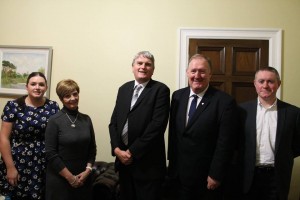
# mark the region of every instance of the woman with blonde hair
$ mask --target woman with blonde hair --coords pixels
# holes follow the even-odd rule
[[[80,90],[78,84],[74,81],[70,79],[60,81],[57,85],[56,92],[63,105],[62,110],[55,115],[51,117],[45,134],[46,142],[46,156],[48,161],[46,183],[46,200],[87,200],[91,198],[91,178],[92,166],[95,160],[96,152],[96,147],[95,136],[92,122],[89,116],[78,111],[79,95]]]

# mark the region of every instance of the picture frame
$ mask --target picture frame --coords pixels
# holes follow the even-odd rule
[[[50,94],[51,77],[52,59],[52,47],[48,46],[0,46],[0,61],[1,65],[0,88],[0,97],[7,96],[22,96],[27,94],[26,85],[26,81],[30,73],[38,71],[44,73],[47,80],[48,89],[44,95],[49,98]]]

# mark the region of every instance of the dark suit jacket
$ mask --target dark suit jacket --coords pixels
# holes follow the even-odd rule
[[[210,86],[209,87],[198,106],[196,111],[192,118],[190,123],[186,126],[186,115],[189,96],[190,92],[190,88],[188,87],[175,91],[172,96],[169,129],[169,146],[168,150],[169,168],[169,176],[174,177],[179,176],[181,182],[186,185],[194,185],[200,182],[205,184],[208,175],[217,180],[221,181],[231,160],[236,141],[236,134],[237,108],[235,100],[229,95]]]
[[[286,200],[288,195],[291,177],[292,167],[293,169],[294,158],[300,155],[300,113],[299,108],[284,102],[277,100],[278,118],[275,147],[275,175],[281,200]],[[243,148],[243,168],[244,184],[243,189],[246,194],[249,190],[253,180],[256,158],[256,124],[257,100],[247,102],[240,105],[241,111],[242,129],[243,133],[242,137],[243,139],[241,147]]]
[[[128,166],[128,167],[135,179],[159,179],[165,177],[166,163],[164,134],[168,121],[170,102],[170,91],[168,87],[162,83],[151,79],[140,95],[131,111],[130,108],[131,100],[133,92],[134,81],[127,82],[119,88],[116,103],[109,126],[110,135],[111,139],[112,155],[114,155],[114,150],[117,146],[123,150],[129,149],[134,159],[132,164]],[[128,148],[123,143],[121,137],[122,131],[127,119],[128,117]],[[116,170],[122,170],[125,166],[116,158]]]

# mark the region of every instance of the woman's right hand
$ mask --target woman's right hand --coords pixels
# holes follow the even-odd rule
[[[58,173],[63,177],[64,177],[69,184],[74,188],[76,188],[80,186],[80,184],[78,180],[78,177],[74,175],[69,171],[67,167],[65,167]]]
[[[72,178],[69,178],[68,181],[70,185],[74,188],[77,188],[81,186],[80,181],[79,183],[79,178],[77,176],[73,175]]]
[[[18,183],[20,177],[16,168],[14,167],[9,168],[7,169],[7,173],[6,178],[9,184],[13,186],[16,186]]]
[[[11,151],[10,138],[11,133],[13,124],[12,122],[8,122],[2,121],[0,135],[0,150],[2,158],[3,159],[6,166],[7,172],[6,178],[9,184],[13,186],[16,186],[19,180],[19,175],[14,163]]]

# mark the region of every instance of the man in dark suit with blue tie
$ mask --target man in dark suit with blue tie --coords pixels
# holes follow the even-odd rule
[[[281,84],[280,77],[276,69],[272,67],[263,67],[258,70],[255,75],[254,85],[259,98],[252,101],[244,103],[240,105],[241,109],[242,141],[241,145],[243,154],[243,191],[245,194],[245,200],[287,200],[289,191],[292,170],[295,157],[300,156],[300,112],[299,108],[290,104],[284,102],[276,98],[276,93]]]
[[[168,172],[170,177],[179,180],[179,200],[201,200],[206,198],[218,200],[222,199],[220,187],[232,158],[237,139],[236,131],[237,123],[237,106],[235,100],[229,95],[209,85],[210,79],[212,75],[211,62],[205,55],[197,54],[190,58],[186,72],[189,86],[185,88],[175,91],[172,96],[169,126],[169,143],[168,153],[169,165]],[[194,106],[196,100],[196,111]]]
[[[109,126],[110,137],[111,139],[112,155],[116,156],[115,165],[117,171],[119,171],[120,189],[121,200],[157,200],[161,199],[161,188],[166,172],[166,159],[165,152],[164,133],[168,122],[170,102],[170,90],[165,84],[151,79],[155,68],[153,55],[147,51],[142,51],[135,56],[132,63],[132,69],[135,79],[122,85],[119,89],[115,106]]]

